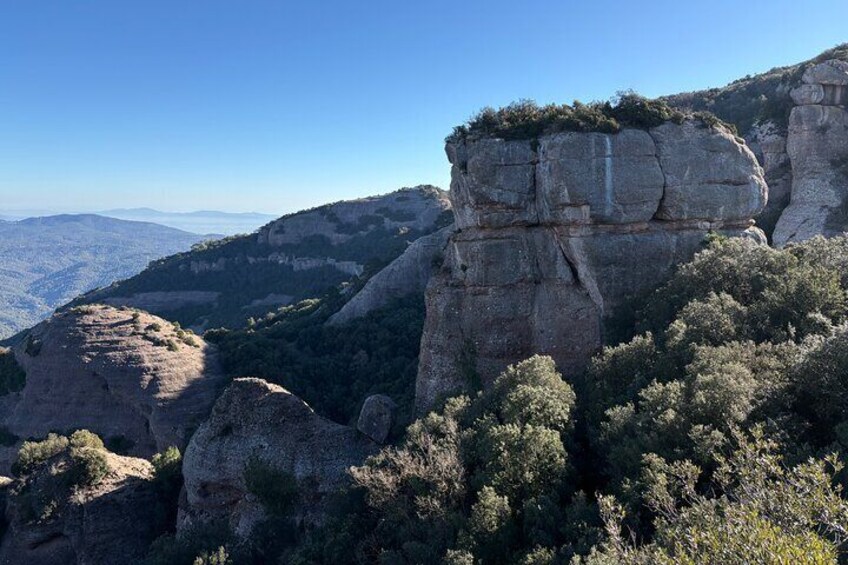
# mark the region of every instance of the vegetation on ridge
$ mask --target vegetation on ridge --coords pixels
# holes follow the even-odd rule
[[[688,117],[696,119],[708,127],[724,126],[735,134],[735,127],[725,123],[707,112],[699,112],[689,115],[671,106],[663,100],[652,100],[631,92],[623,92],[611,101],[586,104],[576,101],[572,104],[549,104],[541,107],[533,101],[523,100],[499,109],[485,108],[470,119],[466,124],[455,127],[447,142],[456,142],[466,139],[491,138],[514,139],[534,139],[540,136],[564,131],[614,133],[624,128],[650,129],[669,121],[680,124]]]

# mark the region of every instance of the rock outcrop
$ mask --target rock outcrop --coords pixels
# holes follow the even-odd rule
[[[439,397],[464,389],[479,377],[485,385],[508,365],[537,353],[551,355],[565,374],[581,370],[603,341],[605,321],[629,300],[660,285],[675,265],[691,258],[709,231],[765,239],[751,221],[766,205],[767,188],[757,161],[745,144],[724,129],[709,127],[691,119],[681,125],[667,123],[647,131],[626,129],[617,134],[587,133],[561,133],[530,140],[479,139],[449,142],[446,149],[452,168],[451,194],[458,231],[449,241],[443,270],[431,280],[426,296],[427,310],[416,390],[417,410],[427,410]]]
[[[790,203],[781,216],[776,226],[773,240],[776,247],[804,240],[817,235],[833,236],[848,230],[848,107],[848,62],[832,60],[811,67],[803,74],[803,84],[791,92],[796,105],[791,111],[788,128],[787,149],[792,168],[792,186]]]
[[[13,350],[16,358],[26,374],[24,389],[0,397],[0,424],[7,433],[22,439],[43,437],[50,432],[66,433],[81,428],[92,430],[107,441],[123,445],[131,455],[147,457],[172,445],[184,449],[190,435],[208,414],[225,380],[215,348],[196,336],[185,333],[166,321],[143,312],[100,305],[88,305],[62,312],[32,329],[26,339]],[[7,472],[20,445],[20,441],[0,449],[0,473]]]
[[[152,467],[148,461],[102,452],[110,468],[106,476],[97,486],[68,489],[55,474],[64,462],[60,460],[53,460],[20,484],[13,484],[6,511],[7,530],[0,548],[0,565],[57,565],[61,564],[96,565],[117,565],[139,561],[146,556],[149,545],[157,537],[157,494],[152,480]]]
[[[391,300],[413,294],[423,294],[431,277],[441,266],[442,256],[449,237],[456,229],[451,225],[413,242],[403,254],[375,275],[338,311],[327,322],[332,325],[341,325],[363,316],[388,304]]]
[[[257,461],[275,471],[290,474],[297,483],[298,501],[293,516],[302,527],[321,522],[327,497],[345,484],[349,466],[361,464],[378,446],[355,429],[334,423],[316,414],[306,403],[283,388],[259,379],[244,378],[233,381],[216,403],[210,417],[193,436],[184,456],[185,503],[181,510],[178,527],[182,530],[210,520],[226,520],[238,535],[247,535],[266,514],[257,496],[248,490],[244,471],[250,461]]]
[[[357,428],[359,431],[380,444],[384,444],[391,432],[396,418],[397,405],[390,397],[380,394],[368,396],[364,402],[357,421]]]
[[[256,233],[195,246],[191,251],[156,261],[137,276],[84,296],[75,303],[104,303],[137,307],[168,318],[200,332],[212,327],[240,327],[251,317],[259,317],[278,307],[302,300],[321,296],[330,289],[362,276],[368,264],[387,264],[399,257],[411,243],[450,224],[450,203],[446,193],[433,186],[417,186],[383,195],[335,203],[287,215],[266,225]]]

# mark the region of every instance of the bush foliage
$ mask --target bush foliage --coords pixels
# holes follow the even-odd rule
[[[465,124],[455,128],[446,141],[455,142],[470,138],[536,139],[540,136],[560,132],[585,132],[616,133],[623,128],[647,129],[656,127],[666,122],[681,123],[689,117],[708,127],[724,127],[735,133],[735,127],[720,120],[707,111],[688,115],[672,107],[664,101],[648,99],[632,92],[621,92],[613,101],[584,104],[576,101],[572,104],[550,104],[541,106],[530,100],[520,100],[500,109],[484,108]]]

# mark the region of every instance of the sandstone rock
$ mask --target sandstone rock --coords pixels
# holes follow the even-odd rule
[[[292,474],[298,483],[299,501],[294,518],[304,527],[321,521],[327,496],[346,484],[348,467],[362,463],[366,457],[376,451],[377,445],[354,429],[331,422],[314,413],[307,404],[281,387],[256,379],[236,379],[219,398],[209,418],[193,436],[184,456],[185,504],[181,509],[178,527],[182,531],[193,524],[222,519],[227,520],[235,532],[246,536],[265,515],[259,500],[247,490],[244,473],[248,461],[255,459],[279,471]]]
[[[767,190],[762,171],[750,149],[725,130],[690,121],[679,125],[669,123],[648,131],[625,130],[617,134],[569,133],[540,137],[537,142],[489,140],[449,143],[445,151],[452,163],[451,197],[459,231],[449,239],[443,269],[431,279],[426,292],[427,310],[416,390],[416,409],[425,412],[445,396],[487,384],[507,366],[535,354],[551,355],[566,376],[581,370],[603,341],[607,323],[626,303],[659,285],[677,264],[693,257],[709,231],[766,240],[750,219],[766,206]]]
[[[778,221],[773,238],[774,244],[781,247],[789,243],[801,241],[817,235],[831,236],[839,234],[848,229],[848,111],[845,107],[824,105],[804,105],[793,108],[790,116],[787,149],[792,165],[792,191],[790,203]]]
[[[393,299],[416,293],[423,293],[430,278],[441,262],[440,258],[450,235],[455,231],[455,227],[450,225],[434,233],[414,241],[403,254],[375,275],[336,313],[327,322],[332,325],[339,325],[347,323],[387,304]]]
[[[848,62],[836,59],[832,59],[812,66],[807,69],[802,76],[802,80],[805,84],[824,85],[844,86],[848,85]]]
[[[616,135],[597,133],[564,133],[542,138],[539,142],[539,163],[536,170],[536,180],[539,199],[540,221],[568,222],[582,207],[588,207],[588,221],[610,223],[644,222],[653,218],[663,194],[664,177],[657,158],[657,148],[650,134],[640,130],[625,130]]]
[[[725,130],[707,128],[693,121],[680,125],[668,123],[653,129],[651,133],[657,144],[660,163],[665,179],[665,188],[662,202],[656,216],[658,219],[671,220],[703,219],[712,221],[749,219],[759,214],[766,205],[768,191],[761,168],[751,165],[756,162],[750,150]]]
[[[31,330],[29,337],[14,349],[16,358],[26,373],[26,385],[21,392],[8,395],[3,403],[7,409],[0,413],[0,424],[19,438],[40,438],[53,431],[67,432],[82,428],[91,430],[107,440],[115,439],[131,445],[129,453],[145,458],[172,445],[184,449],[192,432],[208,414],[225,379],[218,360],[217,350],[199,337],[185,335],[182,342],[171,323],[148,314],[93,304],[60,313]],[[0,472],[8,471],[20,443],[0,450]]]
[[[378,394],[369,396],[365,401],[359,415],[357,426],[358,430],[379,444],[384,444],[390,433],[395,421],[395,413],[397,409],[397,405],[389,396]]]
[[[768,190],[768,200],[765,208],[756,219],[757,226],[771,236],[780,216],[789,203],[792,185],[792,176],[791,163],[786,147],[786,140],[787,134],[772,122],[764,122],[754,127],[747,137],[749,146],[763,168]]]
[[[0,565],[64,565],[68,564],[91,565],[119,565],[136,561],[145,557],[149,546],[159,533],[157,529],[157,495],[151,479],[152,469],[150,463],[144,460],[104,453],[110,470],[102,482],[96,486],[61,493],[53,502],[46,517],[33,516],[33,505],[39,493],[54,490],[56,479],[51,472],[63,461],[53,461],[26,479],[24,483],[14,485],[6,511],[8,529],[0,547]]]

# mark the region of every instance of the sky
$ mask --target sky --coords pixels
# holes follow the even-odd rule
[[[484,106],[501,106],[523,98],[541,103],[604,100],[627,88],[652,96],[724,85],[735,78],[807,59],[848,39],[848,4],[845,0],[579,1],[438,1],[128,0],[0,0],[0,210],[92,211],[123,207],[151,207],[169,211],[211,209],[282,214],[332,201],[388,192],[403,186],[434,184],[448,189],[449,167],[444,154],[444,136]]]

